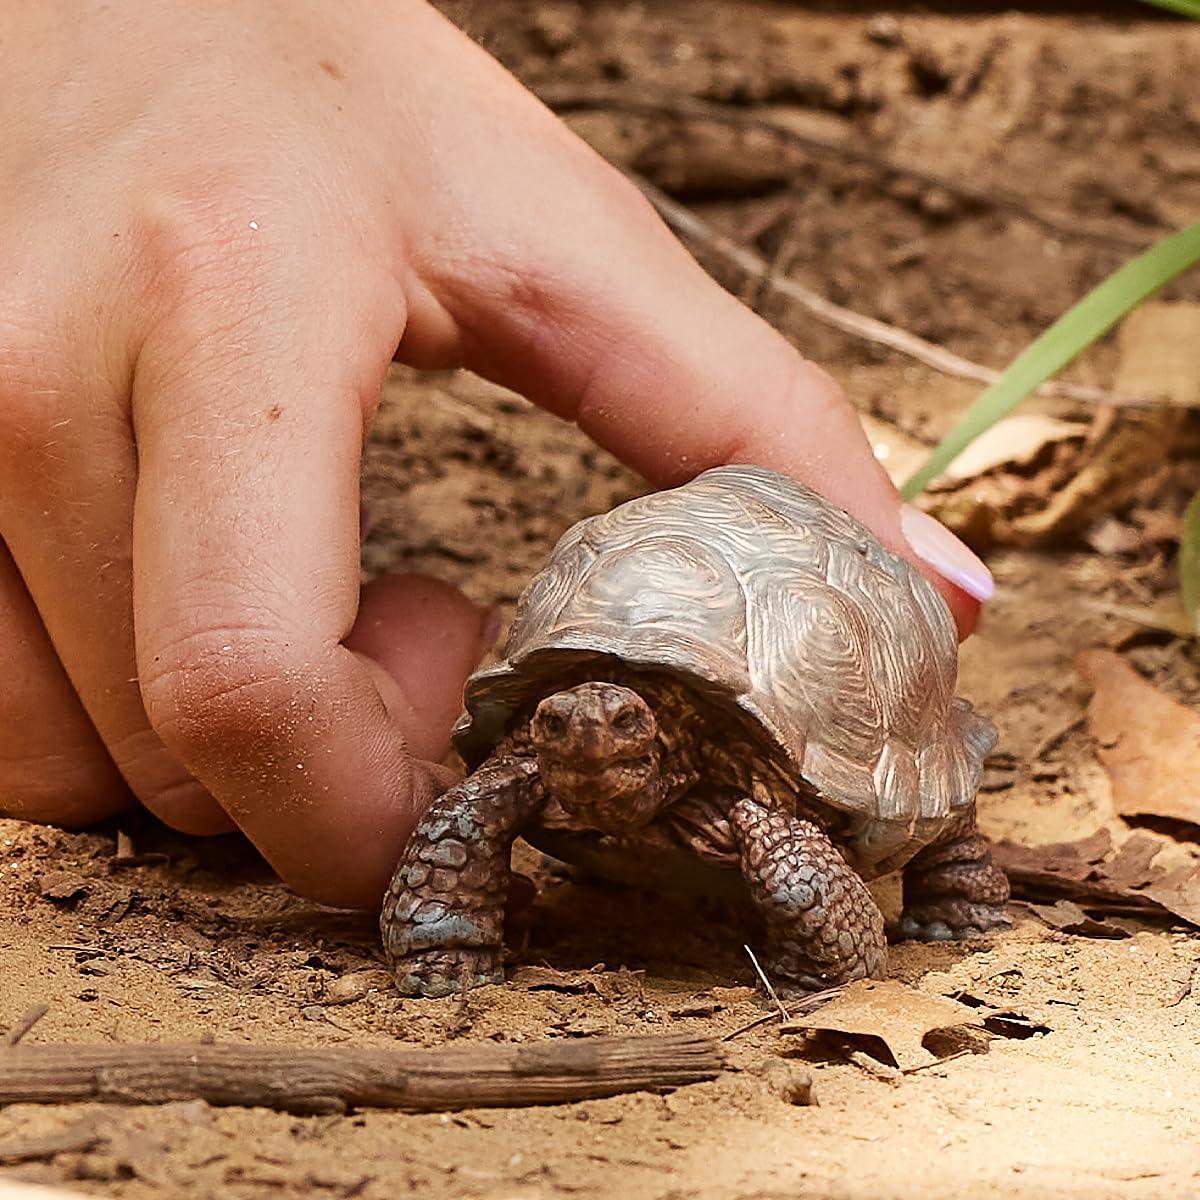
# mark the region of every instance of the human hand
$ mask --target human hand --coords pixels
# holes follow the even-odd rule
[[[951,579],[984,597],[989,577],[950,536],[902,529],[900,504],[836,385],[704,275],[635,191],[472,43],[422,2],[161,0],[152,6],[48,1],[0,6],[7,79],[0,95],[0,479],[0,810],[67,824],[90,823],[138,799],[173,827],[204,834],[240,826],[295,890],[332,904],[375,904],[417,815],[448,780],[439,766],[464,679],[486,647],[486,617],[454,590],[427,580],[383,580],[359,594],[358,469],[361,445],[392,355],[417,367],[469,366],[570,420],[656,484],[677,483],[718,462],[751,461],[793,473],[857,515],[898,552],[943,560],[924,565],[967,630],[977,606]]]

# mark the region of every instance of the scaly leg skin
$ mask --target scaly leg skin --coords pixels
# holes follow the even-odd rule
[[[742,871],[754,903],[767,921],[767,971],[778,990],[780,981],[792,990],[820,990],[861,977],[883,978],[887,954],[883,916],[868,889],[819,827],[785,812],[767,809],[746,798],[733,806],[729,819],[738,844]]]
[[[545,802],[535,761],[528,759],[495,756],[433,803],[413,833],[385,897],[381,917],[383,944],[401,994],[437,998],[502,980],[503,920],[509,881],[512,842]]]
[[[1005,909],[1010,892],[1007,878],[992,860],[989,843],[976,829],[975,808],[973,804],[939,841],[919,851],[904,869],[903,878],[904,905],[898,931],[901,937],[922,940],[961,940],[980,936],[984,931],[1010,925]]]

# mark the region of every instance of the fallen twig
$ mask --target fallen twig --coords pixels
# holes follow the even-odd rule
[[[1063,238],[1092,240],[1130,249],[1146,249],[1158,235],[1140,235],[1088,223],[1070,215],[1044,209],[1028,198],[997,185],[977,186],[912,165],[898,162],[865,147],[859,142],[821,136],[760,111],[714,103],[696,98],[603,84],[565,84],[543,86],[538,93],[543,102],[558,113],[581,110],[618,110],[636,115],[663,116],[714,122],[738,127],[765,131],[812,152],[868,165],[888,174],[907,177],[960,196],[984,208],[1013,211]]]
[[[904,1069],[901,1074],[906,1076],[921,1072],[936,1066],[940,1066],[953,1060],[977,1052],[970,1048],[964,1048],[939,1058]]]
[[[381,1107],[413,1112],[563,1103],[639,1091],[663,1091],[713,1078],[724,1068],[721,1053],[713,1042],[688,1035],[604,1038],[507,1046],[493,1044],[445,1047],[436,1050],[273,1047],[209,1044],[77,1045],[20,1046],[0,1051],[0,1104],[90,1102],[134,1104],[200,1099],[215,1105],[255,1106],[300,1113],[337,1113],[353,1107]]]
[[[32,1007],[6,1034],[4,1044],[10,1047],[16,1046],[49,1011],[49,1005],[42,1003]]]
[[[898,351],[946,375],[990,385],[1000,377],[1001,372],[965,358],[905,330],[837,305],[793,278],[776,275],[762,257],[715,230],[692,210],[680,204],[644,178],[626,171],[631,181],[640,189],[670,227],[678,233],[693,240],[753,278],[763,282],[764,288],[794,301],[826,324],[862,339]],[[1036,395],[1118,407],[1151,407],[1160,402],[1154,397],[1120,395],[1101,388],[1066,382],[1048,382],[1038,387]]]
[[[783,1016],[777,1011],[760,1016],[720,1038],[722,1042],[728,1042],[756,1028],[777,1020],[787,1020],[813,1012],[840,994],[844,989],[843,984],[802,997],[790,1006],[783,1009]]]
[[[754,969],[771,999],[775,1004],[782,1020],[787,1020],[789,1015],[773,986],[754,953],[748,945],[744,945],[743,947],[750,959]]]

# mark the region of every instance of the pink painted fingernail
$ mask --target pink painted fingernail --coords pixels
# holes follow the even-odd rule
[[[915,554],[942,576],[982,603],[993,597],[995,589],[993,577],[983,562],[947,528],[931,516],[908,504],[902,507],[900,517],[902,532]]]

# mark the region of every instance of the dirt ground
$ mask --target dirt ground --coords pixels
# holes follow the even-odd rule
[[[446,6],[494,52],[557,103],[590,141],[827,297],[997,366],[1135,249],[1200,214],[1200,29],[1134,5],[1040,5],[1019,13],[972,5],[635,3],[495,0]],[[257,1109],[17,1107],[0,1110],[0,1144],[70,1129],[78,1148],[23,1161],[0,1159],[0,1180],[54,1183],[109,1197],[419,1196],[534,1200],[542,1196],[681,1198],[1185,1197],[1200,1193],[1200,989],[1200,935],[1157,923],[1117,940],[1063,935],[1014,904],[1014,928],[984,943],[895,946],[891,972],[931,996],[969,995],[1022,1012],[1047,1031],[890,1080],[837,1056],[810,1062],[818,1105],[792,1107],[763,1084],[764,1063],[801,1053],[802,1041],[768,1022],[729,1041],[730,1073],[666,1097],[640,1095],[552,1108],[415,1117],[379,1112],[300,1118]],[[372,919],[320,909],[290,896],[237,838],[189,842],[139,817],[122,823],[141,860],[115,860],[117,826],[77,835],[0,820],[0,1029],[47,1003],[29,1042],[213,1039],[275,1045],[437,1046],[448,1040],[513,1041],[683,1029],[720,1038],[767,1012],[731,917],[542,874],[543,891],[513,938],[519,964],[609,969],[605,995],[539,989],[517,980],[458,1001],[402,1001],[389,989]],[[1200,650],[1111,615],[1112,606],[1149,603],[1173,589],[1171,538],[1159,536],[1100,554],[1081,538],[1041,551],[997,547],[988,556],[1000,587],[979,634],[963,648],[961,690],[997,720],[1003,736],[980,799],[987,832],[1030,844],[1081,837],[1102,825],[1126,835],[1081,718],[1086,695],[1072,660],[1085,646],[1117,645],[1153,680],[1186,702],[1200,698]],[[370,527],[364,569],[415,568],[455,581],[476,599],[509,605],[567,524],[640,491],[639,481],[565,425],[468,377],[392,378],[363,472]],[[845,384],[859,406],[927,442],[944,430],[977,389],[828,329],[722,275]],[[595,107],[596,88],[710,101],[775,116],[842,149],[808,150],[760,128]],[[1117,351],[1106,343],[1073,369],[1072,379],[1109,386]],[[1200,847],[1181,827],[1155,827],[1172,861],[1200,860]],[[1154,492],[1156,528],[1177,529],[1179,487]],[[1143,495],[1122,527],[1149,530]],[[1167,296],[1200,299],[1195,275]]]

